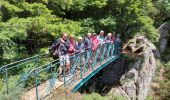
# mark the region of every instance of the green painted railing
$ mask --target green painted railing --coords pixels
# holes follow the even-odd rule
[[[119,51],[120,47],[119,43],[115,42],[116,43],[110,42],[108,42],[103,44],[98,45],[98,46],[96,50],[92,50],[91,48],[85,48],[87,49],[81,51],[77,51],[76,53],[70,55],[71,68],[68,73],[67,71],[66,73],[66,66],[65,61],[63,61],[64,65],[64,67],[62,67],[62,73],[59,73],[59,69],[58,69],[60,64],[59,59],[54,60],[48,59],[49,54],[44,54],[38,55],[18,61],[7,65],[2,66],[0,69],[0,74],[4,80],[5,92],[6,90],[5,94],[9,94],[19,87],[30,89],[34,87],[36,88],[36,96],[37,100],[38,100],[45,97],[51,93],[55,88],[55,84],[57,84],[59,76],[64,83],[64,87],[68,88],[72,86],[72,85],[76,85],[75,86],[72,91],[73,92],[77,91],[80,87],[94,75],[108,64],[110,63],[119,57],[120,53]],[[44,83],[44,82],[48,83],[46,87],[46,89],[42,95],[38,89],[39,85]],[[14,76],[16,78],[12,80],[18,81],[15,84],[11,85],[13,81],[11,81]],[[80,81],[81,82],[77,83],[79,79]],[[16,72],[17,69],[18,73],[13,73]],[[87,73],[90,72],[91,70],[91,73]],[[21,73],[23,74],[18,74]]]

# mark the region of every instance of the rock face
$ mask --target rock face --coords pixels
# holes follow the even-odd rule
[[[124,47],[124,54],[130,56],[128,55],[133,54],[136,56],[133,56],[133,62],[129,65],[128,70],[121,78],[120,81],[121,86],[117,89],[116,90],[118,94],[126,97],[127,99],[132,100],[145,100],[147,95],[150,88],[150,85],[152,81],[152,78],[154,74],[156,65],[154,53],[153,51],[156,51],[156,47],[147,39],[143,36],[139,35],[141,36],[135,36],[134,39],[129,40],[129,41]]]
[[[113,62],[100,71],[100,73],[91,79],[91,80],[84,84],[84,88],[81,89],[81,92],[88,93],[96,92],[102,94],[119,95],[124,97],[128,100],[145,100],[149,90],[155,70],[156,65],[155,58],[155,57],[159,57],[159,53],[154,44],[147,39],[143,36],[141,35],[137,35],[126,44],[124,45],[122,57],[116,61]]]
[[[170,37],[169,33],[170,29],[170,23],[166,22],[159,27],[160,41],[160,52],[163,53],[167,45],[168,41],[168,39],[170,39],[169,35]]]

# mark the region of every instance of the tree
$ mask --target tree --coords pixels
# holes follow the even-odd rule
[[[122,39],[125,40],[130,36],[130,37],[139,32],[144,34],[153,41],[157,41],[157,31],[153,25],[154,23],[153,17],[157,11],[152,2],[152,0],[92,0],[34,0],[1,0],[0,20],[1,20],[0,24],[0,28],[1,42],[2,40],[0,49],[3,51],[2,54],[1,59],[5,59],[11,61],[8,59],[16,59],[23,58],[19,52],[23,51],[23,53],[27,53],[27,55],[33,54],[38,52],[42,48],[47,48],[51,43],[54,39],[60,36],[61,32],[67,32],[71,34],[76,34],[76,36],[80,35],[84,36],[87,32],[98,32],[103,29],[106,32],[114,32],[122,34]]]

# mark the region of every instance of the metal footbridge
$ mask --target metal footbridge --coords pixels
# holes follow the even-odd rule
[[[68,71],[66,71],[66,66],[65,61],[63,61],[64,65],[64,67],[62,67],[62,73],[59,73],[59,66],[61,62],[59,62],[59,59],[55,59],[55,60],[50,57],[49,58],[49,54],[42,54],[36,55],[32,57],[26,58],[0,67],[0,78],[2,78],[4,83],[3,84],[3,88],[2,86],[1,90],[4,94],[9,95],[13,93],[18,89],[20,89],[24,91],[21,97],[22,100],[40,100],[45,99],[55,91],[56,91],[60,88],[63,88],[72,91],[73,93],[77,91],[81,86],[97,73],[105,67],[110,63],[114,61],[120,57],[120,55],[119,51],[120,47],[119,43],[114,42],[109,42],[102,44],[98,45],[98,46],[96,50],[88,49],[85,50],[80,52],[75,52],[77,53],[69,55],[70,59],[71,69]],[[60,76],[60,80],[59,82],[59,78]]]

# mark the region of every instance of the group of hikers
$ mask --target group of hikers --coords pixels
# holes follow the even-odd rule
[[[119,41],[121,41],[119,35],[117,34],[108,33],[105,37],[105,33],[102,29],[98,35],[95,33],[86,33],[88,34],[84,37],[79,36],[77,42],[75,38],[72,34],[70,37],[69,37],[67,33],[62,33],[62,37],[56,40],[52,45],[49,50],[51,50],[53,55],[55,56],[59,56],[60,68],[59,66],[60,70],[60,74],[64,66],[66,69],[65,68],[66,73],[69,73],[70,69],[70,63],[72,63],[71,56],[76,55],[74,54],[79,53],[87,50],[96,51],[99,45],[110,42],[113,43],[117,39]],[[88,55],[83,59],[85,59],[89,58]]]

